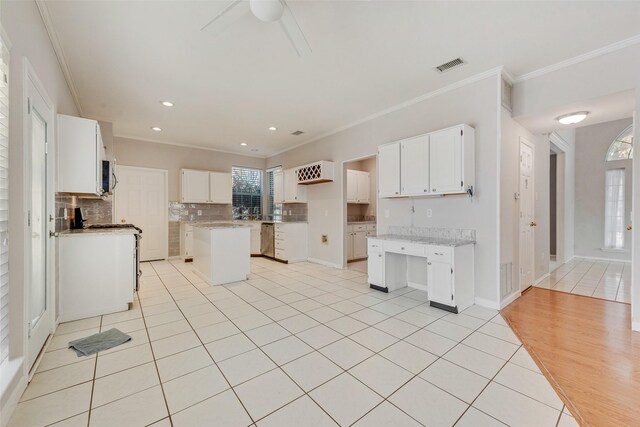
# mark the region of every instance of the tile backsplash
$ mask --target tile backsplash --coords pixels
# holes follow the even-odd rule
[[[84,217],[87,224],[113,223],[113,205],[111,197],[103,199],[93,198],[82,198],[72,195],[60,193],[56,195],[56,231],[63,231],[69,229],[71,220],[74,214],[74,209],[78,207],[82,208]],[[64,209],[67,208],[67,219],[64,218]]]
[[[190,221],[225,221],[232,220],[232,205],[205,204],[184,203],[176,202],[169,202],[169,222]]]
[[[284,222],[293,222],[308,221],[308,208],[306,203],[302,204],[298,203],[288,203],[282,204],[282,215],[281,220]]]
[[[415,236],[452,239],[461,240],[467,240],[476,241],[476,230],[470,229],[441,228],[427,227],[394,226],[393,226],[388,226],[388,234],[392,235]]]

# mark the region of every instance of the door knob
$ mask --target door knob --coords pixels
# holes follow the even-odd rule
[[[630,225],[629,225],[625,228],[629,231],[632,230],[632,226]]]
[[[534,221],[531,221],[530,224],[531,227],[536,227],[537,225],[538,224]]]

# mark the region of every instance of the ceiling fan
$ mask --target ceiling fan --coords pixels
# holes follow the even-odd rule
[[[211,26],[218,35],[227,26],[249,12],[251,12],[255,17],[264,22],[278,22],[298,55],[303,56],[311,53],[311,49],[305,37],[292,12],[285,0],[234,0],[205,25],[201,29],[201,31]]]

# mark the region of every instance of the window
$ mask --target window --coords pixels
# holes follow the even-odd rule
[[[609,249],[620,250],[624,249],[625,193],[625,169],[612,169],[606,171],[605,204],[605,240],[604,245],[605,249]]]
[[[232,167],[232,191],[233,219],[262,219],[262,194],[263,174],[263,170],[237,167]]]
[[[633,158],[633,126],[628,126],[622,133],[621,132],[611,144],[607,152],[606,161],[628,160]]]
[[[8,152],[8,118],[9,112],[8,67],[9,55],[8,50],[0,38],[0,365],[7,359],[9,352],[9,287],[8,276],[9,272],[8,259],[8,205],[9,201],[8,192],[8,169],[9,165]]]
[[[282,172],[282,168],[281,166],[269,169],[266,171],[267,181],[267,200],[266,207],[267,209],[266,214],[270,216],[272,220],[277,220],[281,219],[281,213],[282,205],[279,203],[275,203],[275,198],[274,194],[275,190],[274,183],[274,174],[277,173]]]

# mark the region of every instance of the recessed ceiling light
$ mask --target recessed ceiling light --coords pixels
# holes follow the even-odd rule
[[[161,104],[164,106],[169,107],[173,107],[174,105],[174,103],[169,101],[161,101]]]
[[[156,126],[157,127],[151,127],[152,130],[158,132],[162,131],[162,129],[161,128]]]
[[[268,128],[270,131],[275,131],[278,129],[274,126],[272,126]]]
[[[578,123],[584,120],[589,113],[588,111],[579,111],[581,112],[576,112],[560,116],[555,119],[562,124],[569,125]]]
[[[245,142],[241,142],[240,145],[243,146],[247,146],[247,143]]]

